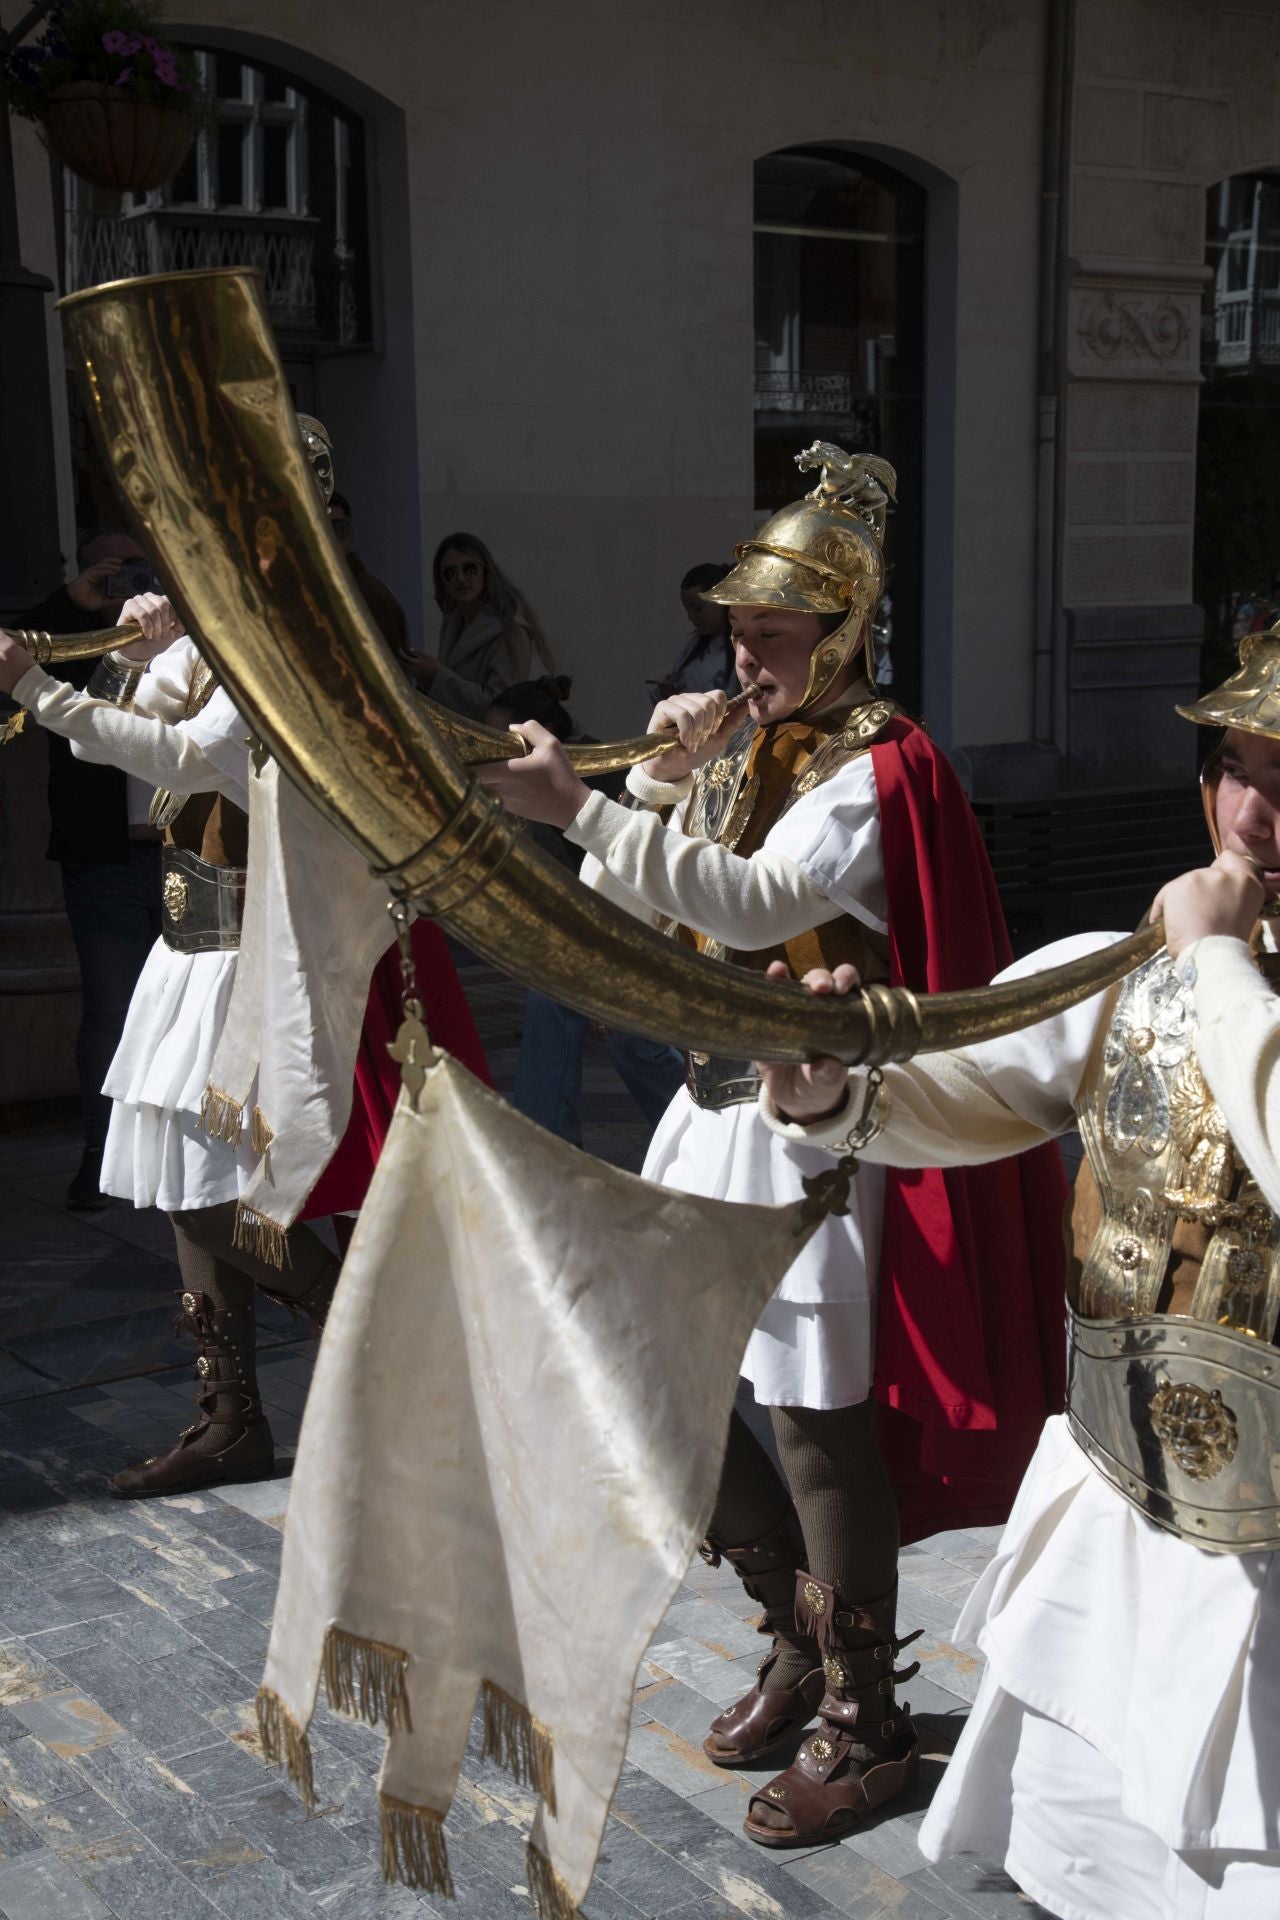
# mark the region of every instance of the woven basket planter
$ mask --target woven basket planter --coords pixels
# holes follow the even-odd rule
[[[73,82],[54,90],[48,97],[41,123],[48,146],[76,175],[107,191],[140,193],[172,180],[184,161],[194,138],[195,124],[192,114],[179,108],[129,99],[116,89],[96,82]]]

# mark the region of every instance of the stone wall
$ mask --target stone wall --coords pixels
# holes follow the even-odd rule
[[[1066,476],[1062,531],[1066,701],[1059,728],[1074,779],[1096,784],[1172,780],[1195,770],[1194,735],[1171,707],[1196,691],[1201,618],[1191,601],[1201,298],[1205,280],[1205,190],[1226,175],[1280,162],[1280,8],[1273,4],[1189,4],[1166,0],[1081,0],[1077,17],[1072,155]]]

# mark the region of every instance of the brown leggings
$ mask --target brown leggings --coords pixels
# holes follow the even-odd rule
[[[234,1246],[235,1201],[211,1207],[178,1211],[169,1216],[174,1229],[182,1282],[189,1291],[207,1293],[216,1308],[242,1308],[252,1303],[255,1285],[273,1294],[291,1299],[306,1296],[327,1271],[339,1265],[337,1258],[309,1227],[297,1224],[287,1233],[287,1262],[279,1270],[246,1249]]]
[[[894,1492],[876,1442],[874,1402],[832,1410],[774,1407],[769,1409],[785,1482],[741,1415],[733,1413],[711,1535],[720,1546],[743,1545],[767,1535],[794,1501],[807,1552],[808,1570],[835,1588],[845,1606],[878,1599],[894,1585],[899,1547],[899,1523]],[[806,1664],[785,1650],[768,1684],[793,1684]]]

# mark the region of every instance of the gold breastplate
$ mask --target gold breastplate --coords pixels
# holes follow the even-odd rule
[[[685,830],[688,835],[715,840],[730,849],[750,856],[791,806],[869,748],[898,711],[888,700],[857,700],[826,723],[791,724],[768,735],[750,719],[733,735],[724,755],[699,773],[686,813]],[[843,916],[774,948],[742,952],[685,927],[672,930],[703,954],[763,972],[773,959],[785,959],[797,979],[814,966],[852,962],[865,982],[887,978],[886,944],[850,915]],[[755,1100],[760,1082],[752,1060],[694,1054],[686,1056],[686,1088],[696,1106],[718,1109]]]
[[[1075,1256],[1069,1281],[1072,1345],[1068,1411],[1073,1433],[1106,1477],[1153,1520],[1208,1548],[1238,1551],[1280,1546],[1280,1357],[1273,1343],[1280,1311],[1280,1223],[1238,1153],[1196,1059],[1196,1020],[1189,990],[1164,952],[1122,982],[1100,1050],[1086,1074],[1077,1111],[1085,1153],[1073,1209]]]

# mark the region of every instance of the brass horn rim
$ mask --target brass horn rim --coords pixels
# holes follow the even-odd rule
[[[251,279],[262,284],[262,270],[255,267],[230,265],[218,267],[183,269],[133,277],[122,277],[63,295],[53,303],[55,310],[62,312],[71,311],[108,293],[170,284],[179,281],[209,281],[219,279]]]

